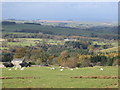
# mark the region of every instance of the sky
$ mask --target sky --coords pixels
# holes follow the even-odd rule
[[[11,19],[28,20],[34,20],[38,19],[45,20],[65,20],[82,21],[117,21],[118,19],[118,3],[116,2],[5,2],[3,3],[2,4],[2,18],[5,19]]]

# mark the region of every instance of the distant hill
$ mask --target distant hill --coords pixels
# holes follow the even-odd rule
[[[79,36],[94,37],[106,38],[113,39],[117,39],[117,33],[118,35],[117,31],[118,32],[117,26],[111,24],[107,25],[106,26],[106,22],[105,25],[99,24],[96,25],[88,23],[88,24],[83,23],[83,24],[74,23],[71,21],[69,21],[73,23],[66,23],[68,22],[61,23],[61,22],[56,24],[55,26],[53,22],[52,24],[47,22],[48,23],[40,23],[33,21],[34,22],[30,21],[23,21],[25,22],[16,21],[16,22],[14,21],[15,24],[8,24],[10,25],[6,24],[3,24],[2,29],[3,32],[16,32],[31,33],[40,33],[38,32],[45,34],[59,35],[70,36]],[[13,23],[13,21],[7,21],[7,23],[11,22]],[[74,27],[71,26],[74,25]],[[5,20],[4,22],[6,22]],[[57,22],[59,21],[55,21]]]
[[[58,20],[60,21],[56,20],[34,20],[38,22],[42,22],[55,23],[71,23],[75,21],[62,21]]]

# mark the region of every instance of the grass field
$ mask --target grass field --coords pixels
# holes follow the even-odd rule
[[[113,41],[108,40],[104,41],[93,41],[93,43],[91,44],[96,45],[110,45],[110,44],[114,46],[114,47],[118,46],[118,41]]]
[[[9,46],[23,46],[21,47],[28,46],[35,46],[37,41],[38,44],[38,40],[40,43],[45,43],[53,45],[63,45],[64,43],[64,41],[62,40],[58,40],[48,39],[34,38],[16,38],[14,39],[19,41],[17,42],[7,42],[6,44]],[[9,49],[9,47],[0,47],[1,50]],[[5,41],[5,39],[1,39],[2,42],[2,40]]]
[[[30,45],[34,46],[36,44],[33,42],[16,42],[18,43],[14,42],[9,42],[8,45],[13,46],[32,46]]]
[[[55,71],[50,69],[52,67],[32,67],[26,68],[23,70],[14,70],[14,68],[13,67],[11,71],[8,70],[8,68],[3,68],[2,70],[3,74],[2,72],[3,77],[41,77],[38,79],[3,79],[2,87],[5,88],[117,88],[118,86],[118,80],[116,79],[97,79],[79,78],[71,78],[69,77],[80,76],[118,76],[118,68],[117,66],[103,67],[102,68],[105,70],[101,71],[100,70],[101,67],[98,66],[94,67],[90,67],[75,69],[72,70],[68,69],[64,69],[62,72],[57,66]]]
[[[106,49],[100,50],[100,52],[114,52],[114,51],[118,52],[118,48],[120,48],[120,45],[119,47],[115,47]]]

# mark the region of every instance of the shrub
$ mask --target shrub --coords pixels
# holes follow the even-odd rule
[[[72,57],[68,58],[66,62],[64,64],[65,67],[74,68],[77,66],[77,61],[78,61],[76,57]]]
[[[90,66],[90,60],[88,59],[84,59],[83,61],[82,59],[81,66],[82,67],[86,67]]]
[[[58,61],[59,65],[64,66],[65,62],[66,62],[68,57],[69,57],[69,54],[67,50],[66,50],[62,52],[61,53],[59,57],[58,56]]]
[[[61,53],[57,60],[59,64],[60,65],[66,67],[68,67],[73,68],[77,66],[78,59],[77,56],[72,56],[68,55],[71,54],[66,50],[62,52]]]

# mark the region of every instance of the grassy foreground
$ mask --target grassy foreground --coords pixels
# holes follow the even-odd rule
[[[95,66],[97,67],[92,67],[80,68],[78,69],[76,68],[72,70],[68,69],[64,69],[62,72],[57,66],[56,69],[57,70],[51,70],[51,67],[32,67],[26,68],[23,70],[15,70],[13,67],[12,70],[10,70],[8,68],[4,68],[2,69],[2,73],[3,77],[41,77],[38,79],[3,79],[2,83],[2,87],[5,88],[117,88],[118,86],[118,79],[97,79],[79,78],[69,78],[71,77],[84,75],[82,76],[118,76],[118,67],[116,66],[102,67],[103,69],[103,71],[100,70],[101,67]]]

